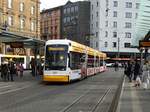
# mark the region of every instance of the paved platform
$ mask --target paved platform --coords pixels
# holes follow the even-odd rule
[[[142,86],[140,87],[134,87],[134,84],[133,83],[129,83],[127,77],[125,77],[124,81],[121,95],[117,110],[117,112],[150,112],[150,85],[149,88],[146,90],[144,90]]]

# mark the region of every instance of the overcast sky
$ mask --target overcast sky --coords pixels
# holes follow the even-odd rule
[[[68,0],[40,0],[41,2],[41,7],[40,5],[42,11],[43,8],[44,9],[52,8],[55,7],[66,4]],[[71,0],[69,1],[75,2],[76,1],[80,1],[78,0]],[[84,0],[79,0],[82,1]]]

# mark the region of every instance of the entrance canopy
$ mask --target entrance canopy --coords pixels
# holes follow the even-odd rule
[[[45,45],[45,41],[29,37],[25,36],[21,36],[11,32],[5,31],[1,30],[3,31],[0,31],[0,42],[3,43],[9,44],[14,43],[14,44],[16,43],[20,43],[21,44],[17,44],[19,45],[23,44],[21,45],[25,48],[35,48],[39,47],[37,48],[42,47]]]

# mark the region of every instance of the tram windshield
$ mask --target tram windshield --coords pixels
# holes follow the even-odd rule
[[[62,71],[66,70],[67,62],[67,58],[68,54],[67,56],[68,52],[67,54],[68,46],[66,45],[47,45],[46,48],[45,64],[45,70],[62,70]]]

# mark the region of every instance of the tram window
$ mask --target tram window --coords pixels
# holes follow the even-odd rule
[[[94,67],[94,56],[90,56],[89,54],[88,58],[88,62],[87,66],[90,67]]]
[[[100,61],[100,66],[103,66],[103,61]]]
[[[70,67],[72,70],[76,69],[80,69],[81,67],[81,60],[82,54],[74,52],[71,52],[70,55]]]

